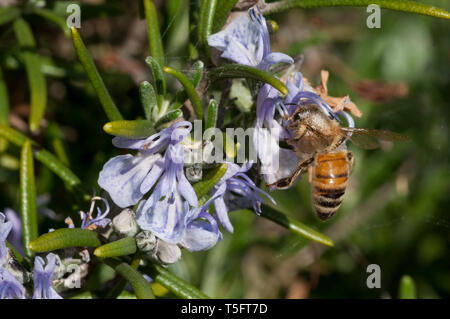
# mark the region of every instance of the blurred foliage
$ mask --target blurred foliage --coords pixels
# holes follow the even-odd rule
[[[313,244],[246,210],[231,212],[234,234],[225,233],[222,241],[211,251],[192,254],[184,251],[182,260],[169,268],[175,273],[190,282],[212,298],[347,298],[397,298],[402,277],[407,274],[413,277],[417,298],[450,297],[450,222],[448,216],[450,205],[449,128],[449,91],[450,28],[448,21],[384,10],[380,29],[368,29],[365,25],[367,14],[363,8],[330,8],[305,10],[296,9],[269,17],[279,24],[279,30],[272,35],[273,50],[305,55],[301,72],[318,85],[320,69],[330,70],[329,92],[336,96],[349,94],[365,115],[355,123],[360,127],[392,130],[410,136],[411,142],[386,146],[382,150],[366,151],[350,146],[355,155],[355,163],[345,200],[336,217],[323,224],[314,215],[311,207],[309,183],[306,176],[291,189],[274,193],[276,200],[294,218],[330,236],[336,244],[331,248]],[[33,135],[34,139],[68,163],[87,189],[97,188],[98,173],[107,159],[122,152],[112,146],[101,125],[108,121],[91,86],[83,73],[71,43],[58,26],[39,15],[24,10],[23,15],[33,31],[42,71],[46,75],[48,98],[45,120]],[[79,30],[112,96],[125,118],[144,118],[139,103],[139,83],[152,77],[144,61],[148,51],[144,20],[139,20],[139,9],[136,2],[112,1],[79,1],[82,9],[82,26]],[[26,131],[30,109],[27,77],[11,23],[0,24],[0,65],[9,93],[11,126]],[[161,30],[165,47],[166,64],[188,72],[185,63],[189,58],[187,9],[185,0],[155,1],[162,21]],[[74,212],[71,195],[64,190],[63,182],[41,165],[35,165],[37,195],[50,195],[48,207],[57,213],[53,221],[40,215],[40,231],[64,226],[63,219]],[[20,157],[20,149],[11,144],[0,156],[0,211],[7,206],[19,211],[19,174],[17,161]],[[359,95],[354,85],[364,80],[373,80],[389,83],[405,82],[409,89],[409,95],[382,103],[376,103]],[[368,289],[366,267],[372,263],[381,265],[381,289]],[[47,1],[46,8],[57,13],[64,9],[64,1]],[[238,112],[227,112],[224,122],[237,124],[243,118],[233,118]],[[446,0],[421,1],[450,10]],[[175,81],[167,76],[168,86],[175,86]]]

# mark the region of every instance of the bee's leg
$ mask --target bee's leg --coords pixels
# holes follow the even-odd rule
[[[312,157],[302,162],[300,162],[293,174],[289,177],[283,178],[274,183],[265,185],[269,187],[274,186],[278,188],[286,188],[290,187],[301,174],[305,168],[309,166],[313,161],[315,157]]]

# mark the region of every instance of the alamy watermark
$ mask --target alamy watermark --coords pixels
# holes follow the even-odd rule
[[[367,278],[366,280],[366,284],[369,289],[377,288],[381,288],[381,269],[379,265],[377,264],[371,264],[367,266],[366,272],[370,274]]]
[[[248,162],[257,162],[258,154],[262,163],[261,174],[271,174],[276,172],[279,168],[279,144],[281,129],[277,128],[268,129],[251,127],[246,129],[242,128],[228,128],[224,131],[217,128],[209,128],[204,131],[202,127],[203,123],[201,120],[195,120],[193,124],[193,129],[191,136],[187,136],[183,141],[185,151],[183,158],[185,166],[194,166],[197,171],[198,166],[194,165],[204,163],[208,164],[230,162],[240,164]],[[176,135],[183,132],[174,130],[171,137],[176,140]]]
[[[73,27],[78,28],[82,27],[81,26],[81,9],[79,5],[74,3],[67,5],[66,12],[71,14],[66,18],[66,23],[69,28]]]
[[[370,4],[366,9],[367,14],[368,13],[372,13],[367,17],[366,23],[367,27],[371,29],[376,28],[381,28],[381,10],[379,6],[375,4]]]

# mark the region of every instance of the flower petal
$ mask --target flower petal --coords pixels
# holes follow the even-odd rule
[[[153,207],[148,205],[148,201],[144,202],[141,202],[137,210],[137,222],[141,229],[151,231],[156,236],[170,244],[177,244],[181,239],[186,228],[186,216],[188,213],[188,207],[182,203],[180,198],[177,195],[174,201],[170,202],[167,197],[162,200],[157,202]]]
[[[46,256],[47,262],[46,266],[43,258],[39,256],[35,257],[34,270],[33,278],[34,280],[34,290],[33,299],[62,299],[62,297],[56,293],[56,292],[52,287],[54,277],[54,273],[56,265],[56,254],[50,253]]]
[[[196,207],[198,204],[198,199],[193,187],[189,182],[185,176],[183,171],[181,170],[178,175],[179,175],[178,180],[178,191],[183,198],[187,200],[190,205]]]
[[[4,267],[0,266],[0,299],[25,299],[25,289],[21,283]]]
[[[293,58],[283,53],[275,52],[271,53],[264,57],[257,67],[262,70],[266,70],[267,71],[272,65],[280,63],[284,63],[293,64],[294,62]]]
[[[6,218],[5,214],[1,213],[0,214],[0,267],[5,261],[6,263],[7,253],[6,244],[5,242],[13,226],[12,222],[9,221],[5,222]]]
[[[229,218],[228,214],[228,210],[224,200],[222,196],[214,201],[215,211],[217,217],[220,223],[228,232],[233,233],[234,229]]]
[[[208,213],[203,213],[199,216],[205,220],[200,219],[193,222],[189,224],[183,237],[180,243],[183,247],[190,251],[197,251],[210,249],[212,247],[222,238],[221,234],[214,219]]]
[[[154,185],[164,170],[164,163],[162,158],[156,160],[147,176],[145,177],[140,187],[140,191],[142,194],[146,194]]]
[[[111,159],[105,164],[99,175],[98,183],[100,187],[104,189],[108,192],[115,204],[122,208],[134,205],[141,199],[144,194],[140,190],[141,184],[156,160],[160,158],[160,154],[145,156],[133,156],[129,154],[117,156]]]

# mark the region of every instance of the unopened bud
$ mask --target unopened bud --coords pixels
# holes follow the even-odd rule
[[[202,168],[201,164],[194,164],[194,165],[187,167],[185,173],[187,179],[192,183],[192,182],[196,182],[202,179]]]
[[[181,252],[180,248],[176,245],[169,244],[159,239],[156,255],[159,261],[164,264],[171,264],[177,262],[181,257]]]
[[[128,237],[132,237],[136,235],[138,231],[138,226],[135,219],[135,214],[133,210],[128,208],[129,209],[124,209],[120,214],[114,217],[112,222],[114,230],[118,233],[124,236]]]
[[[144,252],[153,252],[157,244],[157,240],[156,236],[149,231],[142,231],[135,237],[136,241],[136,246],[137,244],[138,249]]]

